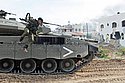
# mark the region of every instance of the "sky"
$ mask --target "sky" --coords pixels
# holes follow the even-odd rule
[[[77,24],[88,21],[88,20],[98,18],[101,16],[105,15],[109,15],[116,14],[118,12],[125,12],[125,0],[0,0],[0,8],[5,11],[15,13],[17,18],[24,18],[26,14],[27,13],[31,13],[31,17],[32,16],[37,19],[38,17],[42,17],[45,22],[47,22],[63,25],[69,24],[68,23],[69,20],[71,24]]]

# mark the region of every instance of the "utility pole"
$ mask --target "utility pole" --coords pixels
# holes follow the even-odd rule
[[[87,33],[86,37],[88,38],[88,23],[86,23],[86,29]]]

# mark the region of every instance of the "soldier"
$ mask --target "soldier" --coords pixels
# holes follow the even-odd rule
[[[39,33],[42,32],[43,20],[42,18],[38,18],[38,20],[32,18],[31,20],[30,18],[29,24],[27,24],[22,35],[21,34],[20,42],[23,40],[26,35],[28,35],[29,42],[31,45],[33,41],[34,43],[34,38],[35,34],[37,37]],[[23,48],[25,52],[29,52],[27,50],[28,46],[27,43]]]
[[[29,22],[24,29],[24,31],[22,35],[21,34],[20,42],[23,40],[26,35],[31,36],[32,34],[36,34],[37,29],[38,25],[38,24],[37,20],[36,20],[32,18],[31,17]]]
[[[38,20],[38,30],[36,31],[36,35],[37,35],[41,32],[42,33],[43,21],[43,19],[39,17]]]

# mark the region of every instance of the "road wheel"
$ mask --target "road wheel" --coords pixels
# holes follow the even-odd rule
[[[45,59],[44,61],[43,59],[41,66],[44,72],[49,73],[50,73],[54,72],[57,68],[57,62],[53,59]]]
[[[0,60],[0,72],[8,72],[12,71],[12,70],[14,67],[14,61],[10,59],[2,59],[4,60]]]
[[[21,70],[26,73],[29,73],[33,72],[36,68],[36,62],[32,59],[25,59],[21,61],[20,66]]]
[[[75,63],[73,59],[65,59],[61,61],[60,64],[60,69],[65,72],[71,72],[75,67]]]

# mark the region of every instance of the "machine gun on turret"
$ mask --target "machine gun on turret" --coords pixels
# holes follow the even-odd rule
[[[15,15],[17,14],[10,13],[3,10],[0,10],[0,18],[4,18],[4,20],[7,14],[11,15]]]

